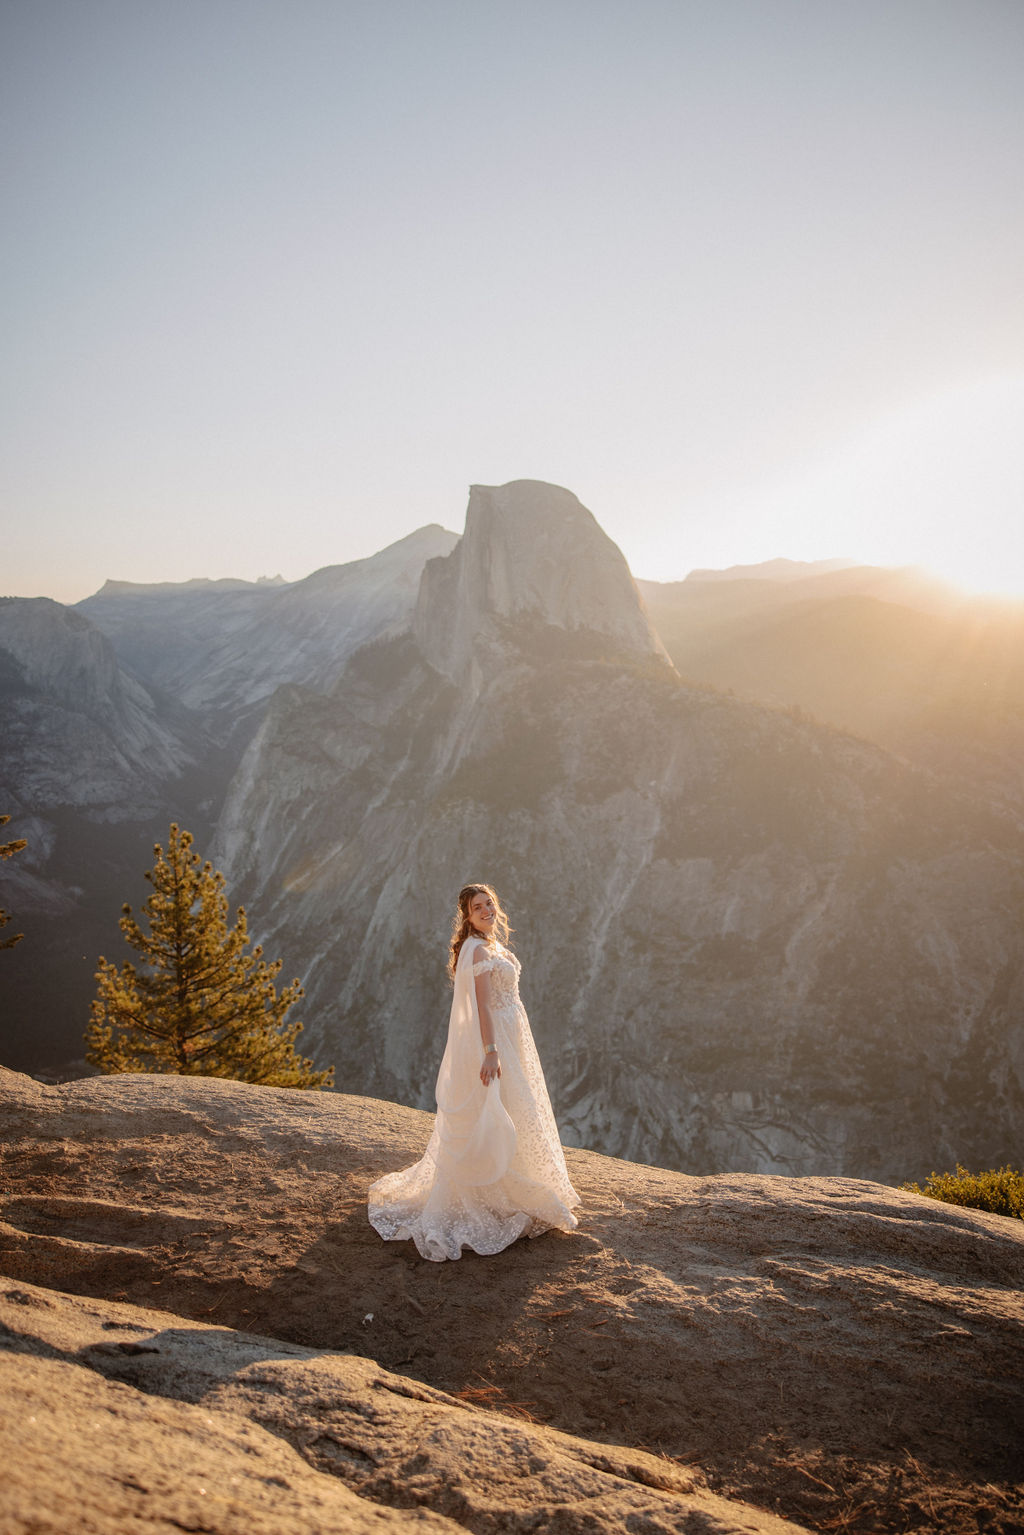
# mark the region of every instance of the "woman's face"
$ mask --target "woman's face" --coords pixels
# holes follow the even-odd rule
[[[484,937],[489,938],[493,931],[496,918],[496,909],[494,901],[490,895],[478,893],[472,896],[470,901],[468,915],[473,928]]]

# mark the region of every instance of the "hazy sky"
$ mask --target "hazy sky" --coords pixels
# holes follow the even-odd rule
[[[575,490],[644,578],[677,579],[695,566],[844,554],[871,562],[920,562],[978,585],[1024,586],[1024,4],[1016,0],[125,0],[0,0],[0,162],[3,190],[0,374],[0,592],[79,599],[110,577],[138,580],[283,573],[287,578],[368,554],[430,521],[461,529],[469,483],[545,478]]]

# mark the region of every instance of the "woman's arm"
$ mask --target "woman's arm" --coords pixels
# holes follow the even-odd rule
[[[484,1049],[484,1054],[480,1072],[481,1081],[486,1088],[494,1078],[501,1076],[501,1065],[495,1042],[495,1031],[490,1006],[490,971],[484,971],[474,977],[482,1044]]]

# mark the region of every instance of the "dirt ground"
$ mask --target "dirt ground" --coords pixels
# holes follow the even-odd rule
[[[367,1224],[366,1191],[372,1179],[421,1155],[430,1117],[371,1100],[179,1078],[106,1078],[49,1088],[0,1069],[4,1145],[0,1184],[0,1272],[35,1285],[126,1302],[310,1347],[358,1354],[462,1400],[609,1445],[638,1447],[697,1471],[706,1487],[817,1531],[1011,1533],[1024,1527],[1024,1223],[958,1209],[864,1181],[742,1175],[694,1178],[571,1150],[568,1166],[583,1201],[579,1231],[523,1241],[499,1256],[431,1265],[406,1244],[384,1244]]]

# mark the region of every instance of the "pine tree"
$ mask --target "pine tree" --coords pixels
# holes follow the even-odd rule
[[[0,859],[5,859],[22,850],[27,844],[25,839],[16,839],[4,844],[0,844]],[[23,938],[24,934],[18,933],[0,941],[0,950],[11,949]],[[6,926],[10,920],[9,914],[0,908],[0,928]],[[0,827],[5,825],[12,819],[8,814],[0,815]]]
[[[293,1048],[302,1023],[284,1024],[285,1013],[304,995],[298,979],[278,993],[274,983],[283,963],[264,961],[261,945],[247,953],[249,942],[244,908],[238,908],[236,924],[229,929],[224,877],[192,850],[192,834],[172,824],[166,855],[158,843],[154,849],[156,863],[146,876],[154,888],[142,909],[150,931],[145,933],[126,903],[119,923],[124,936],[145,962],[141,970],[127,960],[120,969],[101,956],[96,974],[98,989],[86,1035],[88,1061],[104,1072],[145,1072],[226,1077],[248,1082],[300,1088],[320,1088],[332,1085],[333,1067],[319,1072]]]

